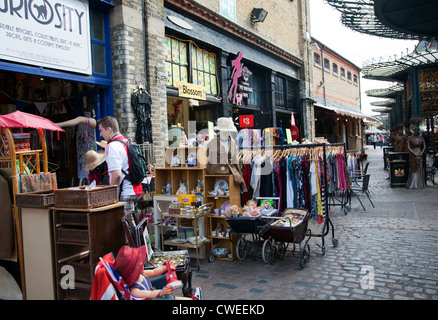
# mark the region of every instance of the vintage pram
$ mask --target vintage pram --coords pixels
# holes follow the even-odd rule
[[[311,237],[311,231],[308,227],[308,222],[311,216],[308,210],[302,209],[287,208],[283,212],[281,217],[276,218],[276,221],[269,223],[268,228],[264,234],[266,238],[263,244],[262,250],[262,254],[269,263],[274,264],[278,259],[282,260],[285,256],[289,243],[293,243],[292,255],[298,258],[300,267],[303,268],[305,263],[307,263],[310,257],[310,246],[307,244]],[[299,254],[296,253],[296,244],[299,244]]]
[[[236,233],[240,234],[240,238],[236,241],[236,255],[239,260],[244,260],[250,252],[254,252],[257,251],[257,245],[261,245],[267,238],[266,233],[268,230],[270,224],[276,220],[270,219],[278,213],[277,209],[273,209],[268,213],[253,217],[245,217],[245,216],[226,219],[230,227],[232,233]],[[262,249],[262,259],[265,263],[269,263],[269,260],[264,255]],[[231,234],[230,235],[230,239],[232,239]]]

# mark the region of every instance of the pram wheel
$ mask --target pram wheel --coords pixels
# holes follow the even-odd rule
[[[284,242],[278,242],[277,245],[277,252],[279,260],[283,260],[285,256],[286,252],[287,246]]]
[[[270,263],[271,253],[272,252],[271,247],[271,239],[269,238],[264,241],[262,247],[262,260],[266,263]]]
[[[306,242],[302,247],[300,251],[299,258],[299,262],[300,268],[303,268],[305,263],[306,264],[309,260],[310,256],[310,247]]]
[[[237,241],[236,248],[236,252],[237,258],[241,261],[245,259],[247,255],[247,240],[246,240],[242,237]]]

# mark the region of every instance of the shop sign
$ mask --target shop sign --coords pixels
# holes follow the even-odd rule
[[[89,8],[88,1],[68,0],[34,0],[8,1],[0,1],[0,39],[2,44],[0,48],[0,59],[33,65],[92,75],[89,15]]]
[[[206,91],[204,86],[191,84],[192,83],[182,82],[178,82],[177,85],[178,89],[179,97],[181,97],[200,100],[206,100]]]
[[[230,87],[228,91],[227,101],[235,105],[241,106],[243,102],[248,100],[249,94],[253,92],[252,88],[249,85],[249,77],[253,74],[241,61],[243,56],[242,52],[239,52],[235,60],[231,61],[232,71],[231,78],[231,83]]]
[[[254,115],[243,115],[239,116],[239,125],[242,129],[244,127],[248,127],[250,128],[254,127],[253,116]]]

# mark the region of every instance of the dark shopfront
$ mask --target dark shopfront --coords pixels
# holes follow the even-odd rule
[[[114,114],[112,94],[112,75],[109,24],[109,1],[91,0],[85,7],[82,1],[70,0],[65,3],[81,12],[81,31],[74,29],[66,30],[55,28],[54,23],[43,23],[37,18],[25,21],[19,14],[12,15],[7,11],[1,11],[2,22],[11,30],[15,30],[15,38],[10,38],[3,28],[1,37],[4,41],[0,57],[0,114],[6,114],[17,110],[41,116],[57,123],[81,116],[99,118]],[[81,179],[87,177],[87,172],[82,170],[85,163],[85,152],[91,148],[96,148],[95,141],[99,134],[95,130],[84,125],[63,128],[66,132],[54,133],[46,130],[47,151],[49,171],[56,172],[58,187],[63,188],[78,185]],[[20,42],[32,40],[32,44],[23,46]],[[45,4],[49,7],[54,5],[55,1],[50,1]],[[58,44],[68,38],[62,47]],[[49,15],[46,19],[55,19]],[[16,51],[15,55],[7,54]]]
[[[299,99],[299,69],[302,65],[302,61],[294,56],[295,64],[261,48],[258,48],[250,43],[229,34],[220,32],[206,24],[175,11],[170,8],[165,8],[165,18],[166,36],[184,41],[193,43],[194,47],[201,48],[215,56],[216,91],[211,90],[206,96],[206,101],[199,101],[199,106],[192,106],[189,110],[189,120],[197,120],[197,131],[205,126],[196,114],[201,112],[207,116],[202,117],[205,123],[209,121],[215,122],[220,117],[232,117],[239,130],[239,116],[253,115],[253,128],[262,130],[271,127],[277,127],[290,128],[291,112],[294,112],[295,119],[301,135],[303,123]],[[178,92],[175,86],[167,84],[168,107],[169,105],[169,97],[177,99]],[[194,76],[192,63],[192,57],[188,57],[188,64],[187,81],[193,83]],[[236,73],[236,66],[240,66],[241,70]],[[177,21],[183,21],[183,28]],[[169,120],[169,126],[173,123]],[[165,72],[168,77],[169,72]]]

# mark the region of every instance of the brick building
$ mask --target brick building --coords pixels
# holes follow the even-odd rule
[[[243,1],[215,0],[200,1],[178,0],[153,0],[149,1],[114,1],[111,20],[113,70],[114,78],[113,85],[115,106],[114,113],[120,120],[123,132],[130,137],[134,137],[133,111],[130,105],[130,93],[142,84],[152,97],[152,132],[157,164],[162,164],[164,159],[163,148],[169,145],[167,128],[180,123],[188,134],[188,121],[196,121],[196,132],[206,128],[209,121],[215,123],[218,117],[232,117],[238,125],[239,115],[252,115],[254,120],[254,128],[262,130],[271,127],[289,128],[292,111],[300,130],[300,138],[313,138],[313,116],[310,84],[311,70],[307,68],[310,52],[308,48],[309,36],[309,13],[306,1],[266,1],[258,3]],[[206,93],[200,97],[182,94],[178,89],[180,79],[188,83],[188,90],[193,93],[200,88]],[[243,63],[243,76],[237,79],[233,90],[233,61]],[[266,14],[262,23],[251,19],[260,7]]]
[[[315,125],[315,133],[316,137],[323,137],[327,139],[332,143],[345,142],[348,150],[358,150],[362,148],[362,120],[365,116],[361,113],[360,68],[338,53],[326,46],[321,42],[312,37],[313,61],[313,98],[316,100],[314,113]]]

